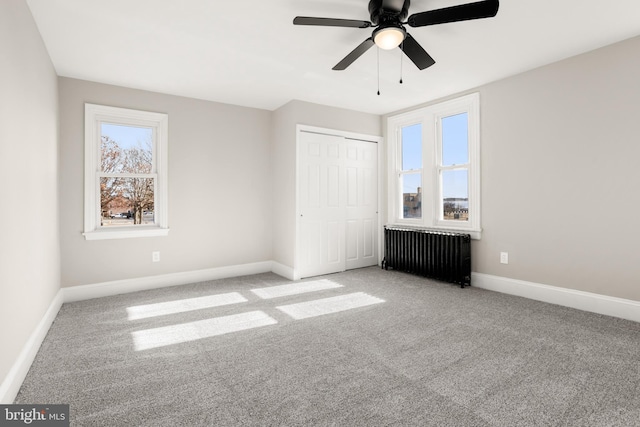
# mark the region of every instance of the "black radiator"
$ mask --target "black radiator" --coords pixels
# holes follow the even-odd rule
[[[471,285],[471,263],[470,234],[442,232],[429,230],[419,230],[385,226],[384,231],[384,248],[385,256],[381,266],[386,269],[390,267],[394,269],[461,285],[462,289],[466,285]]]

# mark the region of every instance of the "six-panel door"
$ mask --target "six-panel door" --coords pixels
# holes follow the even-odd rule
[[[298,177],[299,199],[299,269],[301,278],[343,271],[377,264],[377,147],[375,143],[348,139],[338,136],[306,132],[300,132]]]

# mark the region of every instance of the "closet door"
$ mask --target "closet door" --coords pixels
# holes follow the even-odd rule
[[[376,265],[378,260],[377,217],[377,144],[338,136],[307,132],[299,132],[298,181],[299,218],[298,229],[298,268],[301,278],[344,271],[350,269]]]
[[[299,208],[299,223],[298,256],[300,277],[307,277],[343,271],[346,269],[345,246],[346,193],[344,189],[345,185],[345,156],[346,148],[342,137],[305,132],[301,132],[299,144],[298,188]]]
[[[378,260],[377,229],[378,224],[377,215],[377,143],[346,139],[346,161],[345,165],[346,179],[346,234],[345,238],[346,248],[346,269],[352,269],[376,265]]]

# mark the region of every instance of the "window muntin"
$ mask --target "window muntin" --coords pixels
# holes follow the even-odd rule
[[[401,203],[390,203],[388,216],[391,223],[411,225],[416,227],[468,232],[474,238],[480,238],[480,224],[479,105],[479,94],[472,94],[388,118],[387,126],[389,146],[389,201],[397,200]],[[403,147],[409,131],[421,127],[421,170],[404,168],[416,158],[408,156]],[[419,193],[421,209],[421,217],[412,216],[409,201]]]
[[[85,104],[85,235],[88,240],[164,235],[168,234],[167,201],[167,174],[168,118],[166,114],[149,112],[89,104]]]

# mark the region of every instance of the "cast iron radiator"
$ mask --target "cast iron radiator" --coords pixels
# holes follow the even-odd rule
[[[471,285],[471,263],[470,234],[465,234],[444,232],[428,230],[419,230],[384,226],[384,258],[382,262],[382,268],[386,269],[391,268],[397,270],[461,285],[462,289],[466,285]]]

